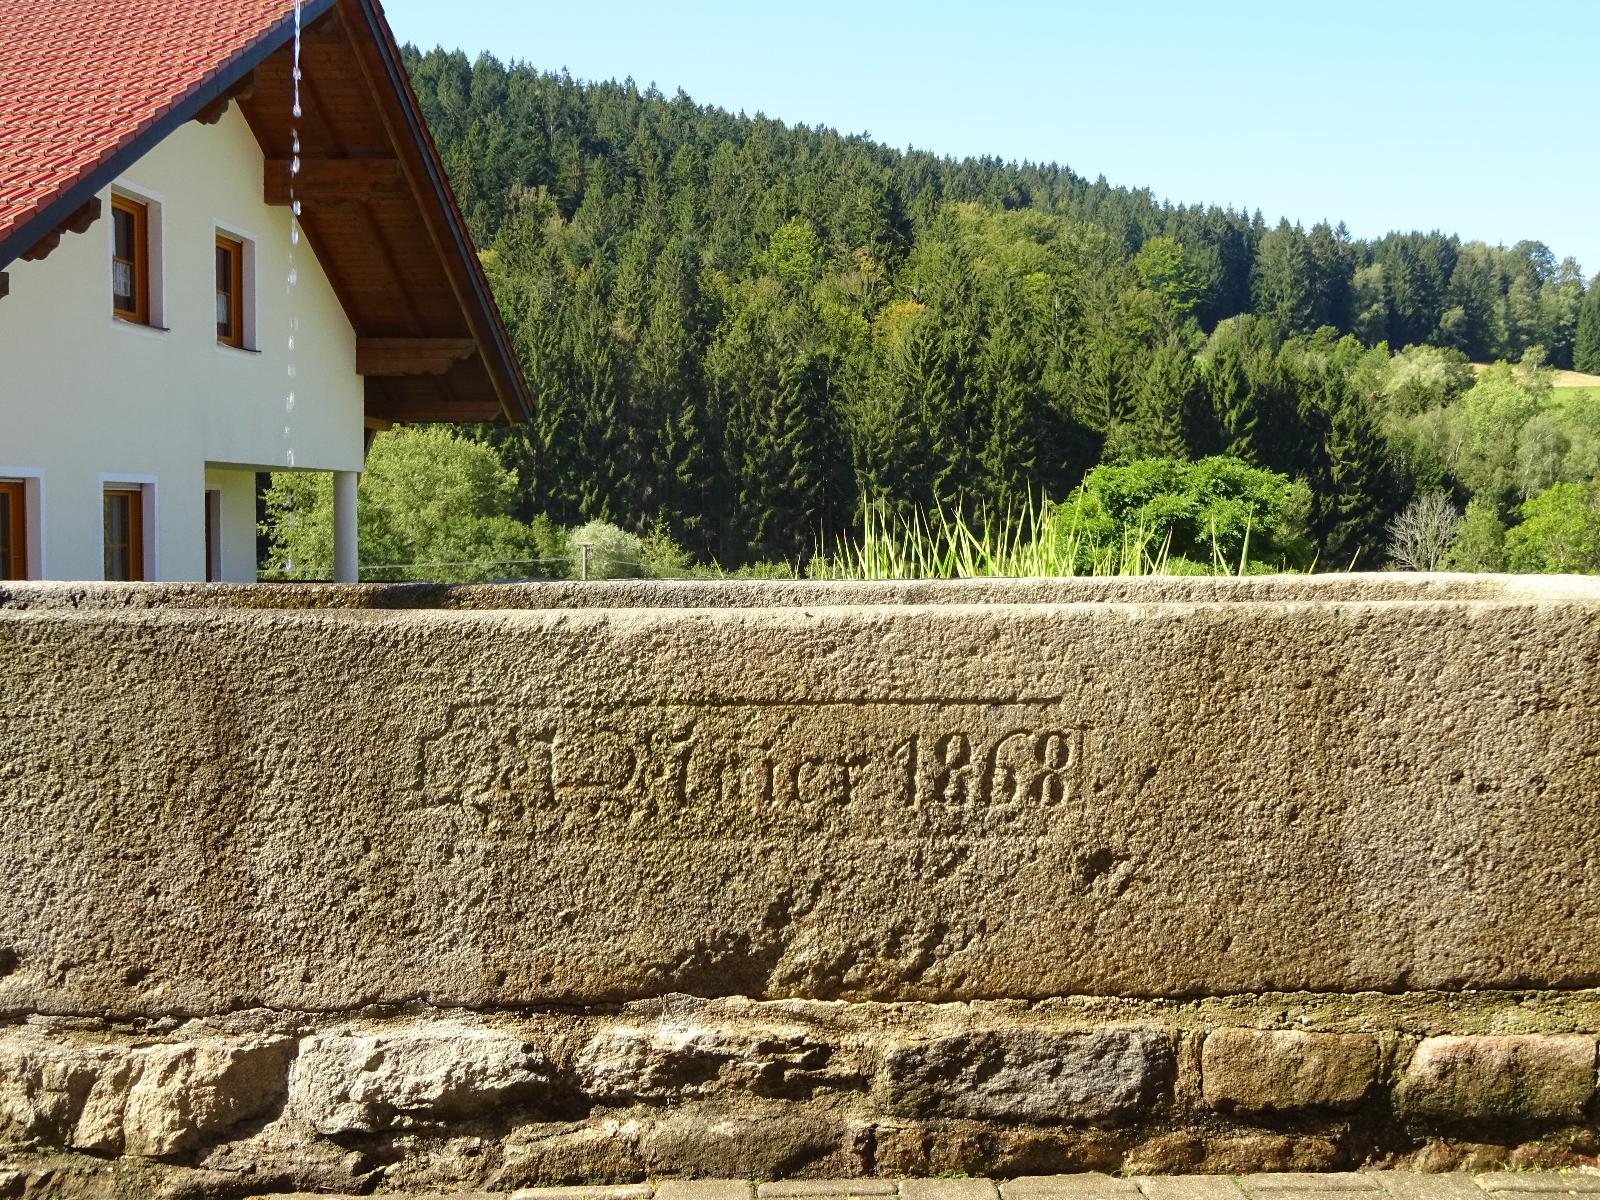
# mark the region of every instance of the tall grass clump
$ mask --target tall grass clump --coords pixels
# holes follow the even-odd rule
[[[1160,575],[1240,575],[1303,568],[1313,560],[1304,532],[1309,495],[1304,485],[1234,460],[1215,458],[1196,463],[1150,460],[1093,470],[1067,500],[1057,504],[1030,500],[1024,507],[1000,512],[936,508],[930,513],[895,514],[882,501],[863,501],[861,533],[819,548],[807,567],[812,578],[865,580]]]
[[[841,538],[831,549],[817,553],[806,567],[810,578],[826,580],[886,580],[1021,577],[1116,576],[1167,574],[1171,563],[1169,542],[1144,529],[1126,531],[1115,544],[1097,544],[1082,531],[1080,510],[1064,505],[1039,512],[1032,508],[989,516],[936,509],[931,517],[919,513],[909,518],[891,515],[882,503],[867,503],[860,538]]]

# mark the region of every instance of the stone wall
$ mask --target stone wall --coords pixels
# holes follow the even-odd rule
[[[231,589],[28,586],[0,589],[0,852],[0,1146],[38,1186],[206,1194],[627,1180],[659,1175],[1021,1174],[1075,1169],[1216,1171],[1578,1160],[1593,1155],[1600,970],[1595,746],[1600,744],[1600,589],[1584,581],[1337,575],[1313,579],[1023,582],[974,585],[558,585],[513,589]]]

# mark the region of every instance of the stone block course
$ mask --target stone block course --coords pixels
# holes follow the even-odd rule
[[[1134,1114],[1156,1103],[1171,1080],[1174,1064],[1170,1039],[1161,1031],[1145,1028],[1113,1028],[1084,1033],[1049,1034],[1026,1030],[974,1032],[898,1047],[886,1053],[877,1090],[889,1112],[917,1116],[943,1115],[978,1119],[1101,1122]]]
[[[860,1077],[846,1065],[832,1063],[832,1048],[809,1037],[804,1031],[755,1031],[681,1024],[612,1030],[593,1039],[581,1053],[575,1067],[577,1086],[599,1103],[661,1102],[700,1098],[720,1092],[773,1096],[799,1094],[818,1087],[850,1085]]]
[[[1289,1030],[1220,1029],[1206,1034],[1202,1054],[1203,1095],[1208,1106],[1221,1110],[1266,1113],[1320,1108],[1348,1112],[1358,1107],[1378,1080],[1379,1046],[1371,1035],[1311,1033]]]
[[[434,1023],[396,1033],[361,1034],[331,1033],[307,1039],[294,1063],[289,1084],[291,1111],[325,1134],[371,1132],[414,1123],[465,1117],[492,1107],[524,1101],[545,1092],[550,1082],[549,1068],[541,1052],[523,1040],[474,1025]]]
[[[1591,581],[1376,580],[1029,582],[968,587],[758,586],[419,592],[6,586],[0,609],[0,693],[21,698],[5,720],[4,951],[0,1011],[160,1020],[238,1011],[349,1012],[370,1004],[494,1010],[626,1003],[667,994],[900,1003],[1600,985],[1600,878],[1581,859],[1600,822],[1587,751],[1600,737],[1600,586]]]
[[[1424,1039],[1417,1047],[1395,1090],[1395,1105],[1404,1116],[1440,1121],[1509,1120],[1544,1122],[1581,1120],[1596,1088],[1596,1039],[1591,1035],[1555,1034],[1498,1036],[1443,1036]]]
[[[226,590],[0,587],[0,803],[0,1162],[37,1195],[115,1185],[128,1195],[423,1193],[449,1183],[502,1196],[532,1185],[634,1186],[661,1179],[661,1200],[757,1200],[741,1181],[822,1180],[879,1195],[894,1175],[980,1174],[901,1187],[903,1200],[1177,1200],[1237,1200],[1227,1180],[1133,1183],[1119,1174],[1599,1162],[1600,880],[1585,858],[1600,832],[1600,582],[1389,576],[1377,579],[1002,582],[968,585]],[[1364,1177],[1363,1192],[1392,1200],[1462,1200],[1461,1184]],[[1311,1200],[1355,1185],[1301,1176],[1242,1185],[1263,1200]]]
[[[294,1041],[284,1038],[230,1040],[212,1039],[139,1047],[19,1030],[0,1038],[0,1141],[30,1141],[102,1154],[164,1159],[215,1142],[252,1119],[267,1115],[283,1099]]]

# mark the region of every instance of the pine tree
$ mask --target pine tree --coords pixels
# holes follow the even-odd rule
[[[1313,261],[1306,237],[1299,227],[1291,227],[1286,220],[1262,237],[1256,260],[1254,288],[1256,312],[1271,319],[1284,335],[1310,330],[1314,326]]]
[[[1323,400],[1329,417],[1327,448],[1327,487],[1318,531],[1323,554],[1330,567],[1345,569],[1353,564],[1375,566],[1382,547],[1382,533],[1395,499],[1390,493],[1383,443],[1374,417],[1366,401],[1337,376],[1329,376]]]
[[[1001,512],[1021,511],[1043,486],[1039,476],[1044,419],[1039,366],[1025,335],[1020,298],[1010,293],[991,316],[991,326],[978,360],[976,387],[988,403],[987,437],[980,453],[981,477],[980,492],[994,509]]]
[[[1256,438],[1260,415],[1244,358],[1236,338],[1222,341],[1213,353],[1205,378],[1217,440],[1215,446],[1218,453],[1254,464],[1259,461]]]
[[[768,465],[773,472],[768,507],[753,539],[755,552],[763,559],[783,559],[821,539],[825,545],[839,533],[843,516],[837,468],[840,457],[826,365],[813,347],[801,346],[791,351],[781,363]]]
[[[1580,313],[1573,357],[1574,370],[1590,374],[1600,374],[1600,275],[1589,283]]]
[[[1170,341],[1155,350],[1139,384],[1136,394],[1134,413],[1126,439],[1129,458],[1167,458],[1183,460],[1189,458],[1189,443],[1186,426],[1192,399],[1199,382],[1192,356],[1175,341]]]

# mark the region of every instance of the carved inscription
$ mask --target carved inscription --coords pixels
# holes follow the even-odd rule
[[[989,703],[932,700],[915,702],[863,701],[792,704],[654,704],[605,709],[515,709],[493,703],[452,707],[443,726],[423,733],[417,748],[417,785],[424,807],[461,806],[500,818],[559,819],[564,829],[586,815],[602,821],[623,820],[634,830],[653,821],[682,833],[699,827],[711,832],[747,825],[818,830],[867,819],[867,815],[928,826],[979,810],[1000,821],[1043,815],[1082,798],[1090,732],[1063,722],[1056,702]]]

